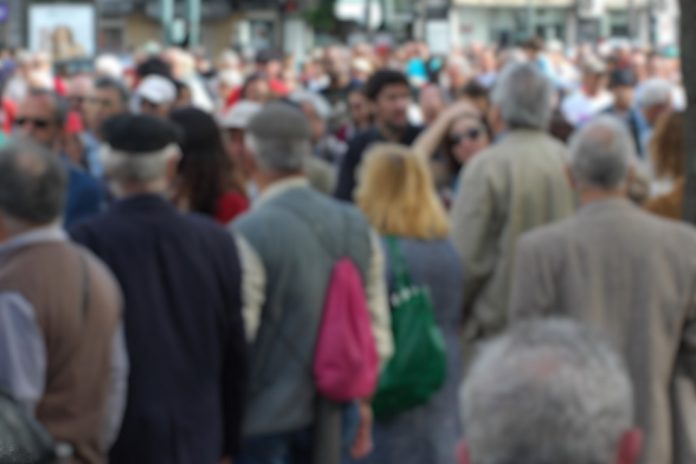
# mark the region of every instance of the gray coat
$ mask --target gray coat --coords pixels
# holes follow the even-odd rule
[[[645,432],[646,441],[642,462],[646,464],[693,464],[696,460],[696,400],[694,386],[696,374],[696,231],[687,225],[661,219],[642,211],[624,199],[610,199],[584,206],[574,217],[526,234],[518,243],[510,312],[512,320],[538,315],[558,315],[576,318],[604,331],[625,356],[634,384],[637,422]]]
[[[506,325],[510,280],[516,243],[520,235],[533,228],[569,216],[574,211],[575,199],[564,172],[567,151],[564,146],[541,131],[517,130],[509,133],[498,143],[476,156],[463,172],[459,190],[452,208],[452,238],[463,260],[464,270],[464,309],[466,317],[465,326],[469,341],[488,337],[501,331]]]

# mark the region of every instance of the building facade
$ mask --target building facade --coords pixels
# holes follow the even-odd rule
[[[678,0],[454,0],[454,6],[450,16],[453,42],[463,46],[477,42],[489,43],[506,42],[513,43],[536,34],[548,40],[557,40],[570,44],[575,44],[613,38],[627,39],[637,44],[673,45],[678,42]]]

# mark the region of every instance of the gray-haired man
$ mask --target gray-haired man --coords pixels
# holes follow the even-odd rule
[[[465,325],[469,342],[493,335],[505,328],[511,272],[517,239],[523,233],[533,228],[570,215],[574,208],[573,194],[564,173],[564,163],[567,153],[564,146],[544,132],[551,118],[553,85],[533,64],[509,65],[500,77],[493,96],[495,118],[506,132],[499,142],[474,158],[463,172],[457,196],[452,207],[453,225],[452,229],[453,239],[462,257],[465,271],[464,290]]]
[[[105,462],[107,450],[116,437],[124,409],[128,366],[122,334],[119,328],[121,321],[121,294],[115,279],[102,263],[86,250],[70,243],[59,225],[65,201],[67,177],[61,161],[43,146],[24,140],[15,140],[0,150],[0,388],[8,392],[44,425],[55,439],[72,445],[78,462],[96,464]]]
[[[622,361],[605,340],[592,331],[569,321],[557,319],[520,324],[486,346],[473,365],[461,392],[462,411],[466,429],[466,438],[459,451],[459,464],[635,464],[641,445],[641,432],[633,427],[633,399],[631,383]]]
[[[248,339],[252,342],[251,374],[244,427],[244,441],[240,464],[266,464],[308,462],[314,444],[328,447],[327,443],[313,440],[312,431],[332,428],[317,426],[316,389],[310,371],[329,278],[334,264],[343,257],[351,258],[364,278],[365,292],[373,320],[373,330],[381,360],[386,359],[393,352],[380,244],[365,219],[353,206],[341,203],[312,190],[303,172],[304,158],[310,155],[310,130],[308,122],[300,110],[283,103],[270,103],[250,121],[247,134],[248,143],[258,166],[253,178],[262,192],[253,209],[234,223],[231,228],[238,236],[244,270],[245,302],[244,312]],[[336,457],[340,450],[338,446],[326,451]],[[324,463],[335,462],[327,459],[318,461]],[[367,407],[361,410],[367,416]]]
[[[511,316],[513,320],[532,316],[563,315],[581,320],[606,331],[625,356],[636,390],[637,423],[646,431],[646,450],[642,462],[646,464],[666,463],[683,464],[696,462],[696,432],[692,426],[696,404],[694,397],[694,382],[696,376],[696,232],[689,226],[658,218],[641,210],[624,198],[633,169],[633,143],[624,123],[606,115],[583,127],[572,143],[569,173],[583,205],[576,215],[559,223],[538,229],[520,238],[511,301]]]

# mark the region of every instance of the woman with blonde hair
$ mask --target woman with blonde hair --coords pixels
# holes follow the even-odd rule
[[[454,450],[461,431],[457,414],[452,414],[452,405],[456,403],[458,383],[461,377],[461,365],[459,334],[460,312],[462,301],[462,268],[455,248],[449,239],[448,217],[436,193],[433,181],[425,159],[408,148],[394,144],[380,144],[371,149],[366,156],[361,169],[356,196],[357,204],[373,227],[382,235],[388,282],[392,293],[396,287],[395,265],[404,267],[414,285],[426,289],[432,302],[435,320],[445,340],[447,377],[443,386],[433,394],[425,404],[407,409],[388,421],[375,423],[375,449],[372,455],[362,462],[380,464],[449,464],[455,461]]]
[[[673,219],[681,219],[684,191],[685,158],[684,135],[684,112],[672,112],[662,116],[658,121],[650,143],[650,151],[652,155],[656,181],[654,183],[652,190],[658,191],[658,195],[646,203],[646,209],[661,216]]]

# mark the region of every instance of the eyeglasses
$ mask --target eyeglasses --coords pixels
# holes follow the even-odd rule
[[[451,144],[455,146],[459,144],[465,140],[477,141],[482,134],[482,130],[479,128],[471,128],[465,132],[451,135],[449,139]]]
[[[17,118],[15,121],[15,125],[18,127],[23,127],[29,124],[38,129],[44,129],[50,126],[51,121],[47,119],[33,118]]]

